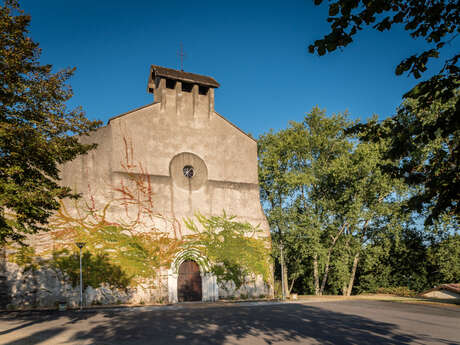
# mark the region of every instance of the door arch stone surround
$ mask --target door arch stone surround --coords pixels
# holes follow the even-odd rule
[[[201,255],[198,250],[192,249],[187,249],[176,254],[176,255],[168,271],[168,297],[169,303],[178,303],[178,269],[182,262],[186,260],[193,260],[199,265],[202,284],[202,302],[213,302],[219,300],[217,279],[210,271],[208,260]]]

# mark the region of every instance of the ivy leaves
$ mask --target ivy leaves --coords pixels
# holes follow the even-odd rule
[[[186,236],[185,241],[185,245],[199,250],[203,257],[207,258],[212,273],[216,276],[218,281],[225,287],[227,282],[233,282],[237,290],[248,280],[257,276],[262,276],[267,283],[270,279],[270,268],[269,249],[270,245],[265,236],[259,229],[246,222],[238,222],[235,217],[225,215],[225,213],[221,216],[211,216],[207,217],[200,214],[196,215],[197,223],[191,219],[186,220],[187,227],[192,231],[192,235]]]

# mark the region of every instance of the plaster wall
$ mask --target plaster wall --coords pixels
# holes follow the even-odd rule
[[[97,143],[97,148],[61,166],[61,183],[81,194],[84,202],[93,203],[98,210],[117,198],[116,188],[130,183],[129,174],[148,177],[152,188],[154,211],[178,222],[182,234],[187,234],[184,218],[193,218],[197,211],[206,216],[227,214],[236,216],[238,220],[247,221],[254,225],[258,225],[263,232],[261,236],[270,236],[268,223],[261,207],[259,195],[257,156],[257,143],[251,138],[214,111],[214,89],[210,88],[207,95],[200,95],[196,84],[190,92],[182,91],[181,83],[177,82],[174,89],[167,89],[162,79],[156,92],[156,102],[128,113],[112,118],[106,126],[80,139],[85,143]],[[131,291],[127,300],[134,301],[166,298],[171,302],[177,302],[177,272],[172,269],[159,271],[164,289],[145,285],[141,291]],[[219,287],[215,278],[202,266],[203,300],[210,301],[231,295],[229,287]],[[29,237],[29,242],[40,252],[50,252],[55,244],[49,232]],[[234,293],[255,296],[269,294],[268,287],[259,281],[249,287],[242,287],[241,291]],[[196,169],[196,175],[190,181],[182,175],[182,164],[188,159]],[[110,217],[117,219],[127,216],[126,209],[115,204],[111,209]],[[154,226],[167,231],[173,231],[161,222]],[[172,161],[179,156],[178,166],[174,169]],[[72,203],[67,200],[66,205],[71,209]]]
[[[223,211],[255,225],[259,224],[268,237],[268,225],[260,203],[257,170],[257,143],[215,112],[208,113],[209,105],[203,95],[196,97],[198,105],[204,103],[204,107],[196,106],[194,111],[193,93],[181,92],[179,101],[174,99],[176,91],[168,89],[162,99],[166,100],[166,104],[155,103],[111,120],[108,125],[84,140],[98,143],[98,148],[66,165],[62,169],[63,183],[88,196],[93,193],[102,204],[113,196],[113,186],[120,186],[127,178],[125,166],[127,160],[135,167],[131,170],[138,174],[148,175],[152,183],[155,209],[160,213],[181,220],[185,217],[193,217],[197,211],[207,215],[221,215]],[[170,163],[175,156],[182,153],[191,153],[202,159],[207,168],[207,179],[198,190],[190,190],[177,185],[170,171]]]
[[[96,143],[97,148],[61,166],[61,183],[83,196],[80,202],[90,204],[100,211],[111,201],[109,218],[118,219],[135,215],[136,211],[113,203],[119,196],[117,190],[121,185],[130,186],[132,176],[141,176],[149,179],[153,199],[154,212],[177,221],[181,236],[188,232],[184,222],[184,218],[193,218],[197,211],[206,216],[227,214],[260,227],[263,236],[270,237],[269,227],[260,203],[257,166],[257,143],[251,138],[214,111],[214,89],[210,88],[206,95],[200,94],[198,85],[194,85],[190,92],[184,91],[179,80],[173,89],[165,88],[165,80],[161,79],[155,92],[156,102],[111,119],[107,125],[80,139],[84,143]],[[44,266],[38,273],[30,274],[15,264],[9,263],[7,272],[13,305],[52,305],[65,297],[72,306],[78,302],[78,290],[70,285],[50,267]],[[177,265],[167,269],[159,269],[156,281],[141,283],[137,287],[119,291],[104,287],[93,289],[89,286],[85,294],[87,303],[134,303],[166,300],[177,303]],[[251,285],[243,286],[237,291],[231,285],[219,286],[216,279],[204,265],[200,264],[202,283],[203,301],[213,301],[217,299],[241,295],[256,297],[270,294],[270,289],[259,277]],[[41,233],[28,237],[28,242],[43,259],[60,245],[51,233]],[[168,224],[161,222],[154,224],[145,223],[146,228],[141,230],[147,231],[152,225],[164,231],[177,231]],[[184,176],[182,170],[187,163],[194,167],[196,175],[189,179]],[[76,213],[71,200],[64,203],[70,212]]]

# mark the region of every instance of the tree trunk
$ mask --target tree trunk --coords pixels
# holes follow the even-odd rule
[[[354,282],[356,271],[360,256],[360,251],[358,251],[355,255],[353,262],[352,270],[349,282],[347,291],[346,296],[351,296],[351,294]]]
[[[315,254],[313,259],[314,277],[315,295],[317,295],[317,297],[320,293],[319,283],[318,264],[318,256],[319,255]]]
[[[290,296],[291,292],[293,288],[294,282],[295,284],[296,279],[292,279],[288,292],[289,297]]]
[[[281,272],[281,279],[283,296],[284,298],[288,298],[289,296],[289,291],[288,281],[287,277],[288,277],[286,264],[285,263],[283,251],[283,247],[281,246],[280,258]]]
[[[333,240],[331,245],[328,251],[328,253],[326,261],[325,270],[320,290],[320,295],[322,295],[324,291],[328,276],[330,260],[333,249],[338,239],[342,233],[344,231],[347,224],[345,222],[339,230],[335,237],[332,238]]]
[[[330,259],[332,251],[332,247],[331,247],[328,252],[325,268],[324,275],[322,281],[319,295],[323,295],[328,276]]]
[[[284,264],[284,271],[283,269],[284,277],[284,285],[285,297],[288,298],[290,297],[289,286],[288,279],[287,268],[285,262]]]

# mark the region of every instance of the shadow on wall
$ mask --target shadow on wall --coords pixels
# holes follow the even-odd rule
[[[4,269],[0,271],[0,309],[8,309],[44,307],[56,307],[59,302],[65,302],[73,308],[79,304],[80,297],[79,282],[80,277],[79,256],[66,250],[52,252],[52,258],[46,260],[39,257],[29,257],[17,255],[22,251],[17,252],[14,257],[15,262],[4,262]],[[128,287],[131,278],[117,265],[111,263],[107,255],[103,254],[92,254],[85,252],[82,256],[84,300],[86,305],[95,304],[126,303],[129,298]],[[23,247],[30,250],[30,247]],[[21,260],[16,259],[20,256]],[[23,261],[24,257],[28,259]]]
[[[3,309],[7,307],[7,305],[11,303],[10,292],[9,286],[7,282],[7,277],[0,269],[0,309]]]
[[[77,312],[60,313],[56,312],[42,313],[36,312],[20,313],[16,312],[0,315],[0,337],[9,338],[8,345],[29,344],[36,344],[55,336],[61,336],[66,333],[66,343],[123,344],[149,344],[154,339],[155,344],[222,344],[227,342],[236,343],[261,343],[272,344],[280,342],[290,342],[331,344],[405,344],[410,342],[454,344],[452,341],[421,335],[406,334],[400,331],[398,325],[381,322],[358,316],[344,314],[320,308],[296,304],[285,304],[256,307],[252,306],[192,307],[152,310],[132,310]],[[4,327],[7,322],[11,322],[11,328]]]

